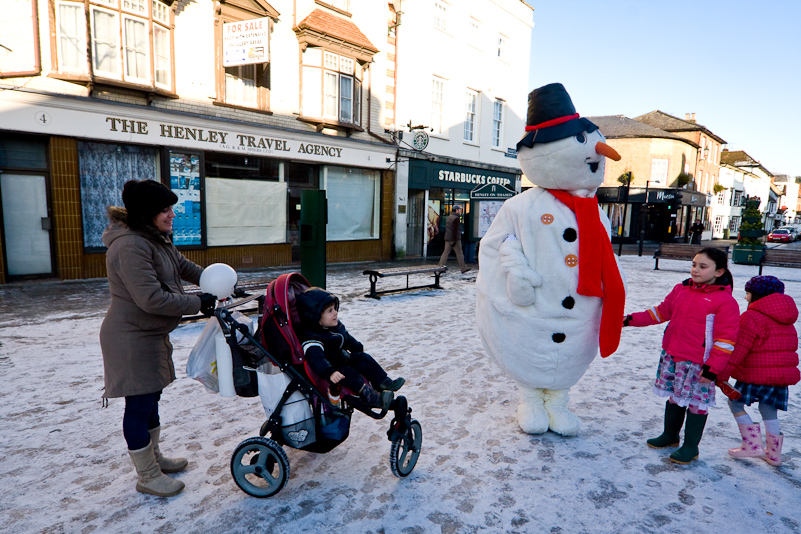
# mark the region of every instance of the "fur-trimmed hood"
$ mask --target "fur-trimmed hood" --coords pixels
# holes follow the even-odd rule
[[[110,224],[104,232],[102,238],[103,242],[106,247],[110,247],[112,242],[122,236],[133,234],[141,235],[159,244],[171,244],[170,236],[162,233],[152,226],[147,226],[141,230],[133,230],[127,225],[128,217],[127,208],[115,206],[108,206],[107,213]]]

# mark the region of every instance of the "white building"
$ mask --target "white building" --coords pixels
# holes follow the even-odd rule
[[[781,213],[784,224],[794,224],[798,223],[801,216],[798,210],[798,201],[801,184],[797,183],[797,179],[783,174],[778,174],[774,176],[774,184],[782,188],[784,193],[780,202],[779,208],[785,208]]]
[[[731,172],[736,171],[741,173],[744,193],[747,197],[758,197],[760,201],[759,209],[763,216],[763,225],[765,230],[769,232],[775,227],[781,225],[781,216],[778,212],[778,207],[780,192],[772,183],[773,174],[758,161],[751,157],[744,151],[736,151],[722,150],[721,155],[721,165],[726,167]]]
[[[481,234],[477,220],[478,210],[470,200],[470,191],[487,184],[500,185],[519,192],[521,172],[516,159],[516,143],[524,133],[527,105],[530,39],[533,25],[532,8],[522,0],[475,0],[470,2],[438,0],[395,0],[396,7],[401,13],[396,31],[397,43],[397,89],[394,100],[395,116],[387,119],[387,127],[403,137],[399,141],[395,231],[395,247],[399,254],[437,256],[442,250],[441,226],[454,203],[465,206],[465,226],[468,240],[473,241]],[[425,149],[415,151],[413,139],[419,143],[429,140]]]
[[[118,0],[3,0],[0,33],[0,188],[4,217],[0,218],[0,283],[24,277],[86,278],[106,275],[101,236],[106,223],[105,206],[118,203],[125,180],[152,178],[170,185],[181,201],[176,205],[175,244],[200,265],[222,260],[237,268],[288,264],[298,258],[300,193],[307,189],[325,189],[328,200],[327,248],[329,261],[390,259],[396,186],[393,160],[398,148],[384,132],[386,114],[394,112],[388,96],[395,93],[394,5],[376,0]],[[418,60],[435,65],[447,63],[443,50],[429,48]],[[410,11],[434,9],[432,2],[409,2]],[[410,46],[422,40],[409,31]]]
[[[746,172],[735,166],[721,162],[718,184],[723,188],[713,195],[710,218],[712,223],[712,239],[735,238],[738,232],[744,207],[743,201],[746,194],[744,183]]]

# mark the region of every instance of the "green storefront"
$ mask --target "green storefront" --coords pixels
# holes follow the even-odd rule
[[[408,197],[410,206],[407,233],[407,251],[410,256],[422,255],[432,258],[439,257],[444,248],[445,221],[455,205],[461,205],[463,209],[463,223],[464,227],[463,242],[466,262],[475,261],[475,245],[483,233],[479,231],[482,224],[486,227],[488,214],[498,207],[491,206],[489,202],[501,202],[519,191],[521,173],[510,168],[486,165],[474,167],[444,162],[418,159],[409,159]],[[471,198],[471,191],[483,191],[481,198]],[[485,202],[483,220],[479,212],[480,202]]]

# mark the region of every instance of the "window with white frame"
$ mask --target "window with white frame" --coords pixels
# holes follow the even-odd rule
[[[725,201],[725,190],[721,190],[721,191],[717,193],[717,204],[720,205],[724,205]]]
[[[733,206],[741,206],[742,204],[742,196],[743,192],[738,190],[737,189],[734,193],[733,198]]]
[[[714,232],[715,234],[719,234],[721,232],[722,228],[722,224],[723,216],[719,215],[715,217],[714,226]]]
[[[470,45],[476,48],[481,49],[481,23],[476,19],[471,17],[469,21],[469,33]]]
[[[733,234],[738,232],[739,230],[739,226],[741,217],[739,216],[732,216],[730,219],[729,226],[730,234]]]
[[[503,144],[503,127],[505,110],[504,109],[504,104],[503,100],[495,99],[493,107],[492,143],[492,148],[501,148]]]
[[[58,68],[63,72],[77,72],[84,73],[87,67],[86,54],[86,42],[85,11],[83,3],[71,2],[58,2],[56,12],[56,32]]]
[[[307,118],[317,118],[339,124],[360,126],[361,120],[361,98],[363,69],[360,63],[354,59],[319,47],[308,46],[303,54],[303,76],[302,99],[303,116]]]
[[[499,34],[497,38],[497,57],[505,61],[507,52],[506,47],[507,49],[507,38],[503,34]]]
[[[57,73],[81,74],[172,90],[172,63],[170,7],[159,0],[91,0],[87,3],[70,0],[62,0],[56,3],[56,32],[54,38],[56,49]],[[91,54],[91,62],[87,61],[87,40]]]
[[[443,125],[444,105],[445,79],[434,77],[432,82],[431,111],[431,127],[434,133],[440,134],[444,133]]]
[[[256,64],[225,67],[224,74],[225,101],[230,104],[240,105],[250,107],[256,107],[258,102],[256,74]]]
[[[472,143],[476,142],[476,124],[478,104],[479,99],[478,92],[468,89],[466,92],[466,113],[464,127],[464,140]]]
[[[656,158],[652,158],[650,182],[660,184],[665,184],[667,180],[668,172],[668,159]]]
[[[447,11],[447,5],[443,2],[434,2],[434,27],[443,31],[446,31]]]

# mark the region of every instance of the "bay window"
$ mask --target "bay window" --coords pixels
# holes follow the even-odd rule
[[[361,104],[361,80],[363,73],[361,64],[352,58],[309,45],[303,53],[302,115],[308,119],[320,118],[324,121],[342,125],[360,126],[361,120],[360,108]]]
[[[55,73],[74,74],[101,78],[100,83],[110,80],[172,91],[172,66],[171,9],[163,0],[91,0],[87,3],[70,0],[62,0],[56,3],[55,16],[56,31],[53,43],[56,53]],[[91,59],[87,60],[87,41]]]

